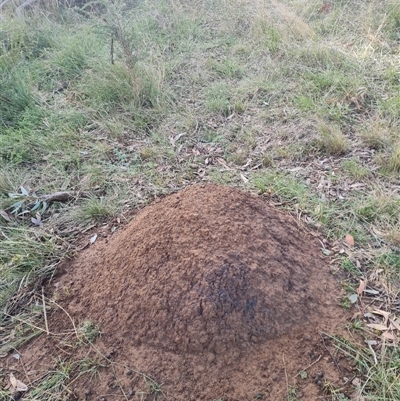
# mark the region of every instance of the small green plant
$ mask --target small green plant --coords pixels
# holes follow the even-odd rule
[[[105,367],[105,365],[104,365],[97,360],[87,357],[85,357],[85,358],[79,361],[78,362],[79,373],[80,375],[84,374],[88,374],[89,375],[89,379],[92,380],[99,376],[99,370],[101,367]]]
[[[93,343],[96,339],[100,337],[101,333],[101,332],[98,325],[96,325],[93,321],[89,320],[86,320],[80,324],[77,328],[78,343],[82,344]]]
[[[17,201],[11,204],[7,209],[11,215],[18,216],[22,216],[36,212],[38,217],[32,218],[32,222],[37,225],[42,225],[40,218],[40,216],[44,214],[48,207],[48,204],[46,200],[42,199],[33,192],[31,190],[28,186],[20,186],[20,193],[8,193],[9,197],[14,200],[17,199]]]
[[[296,401],[298,399],[297,394],[297,390],[295,386],[291,385],[287,388],[287,394],[286,401]]]
[[[308,376],[307,372],[305,370],[301,370],[298,374],[301,379],[306,379]]]
[[[370,173],[369,169],[363,166],[358,160],[354,159],[349,159],[351,160],[346,160],[342,162],[342,166],[344,171],[352,178],[357,179],[361,179],[367,177]]]

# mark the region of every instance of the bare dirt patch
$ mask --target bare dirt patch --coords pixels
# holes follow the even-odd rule
[[[204,400],[285,399],[291,386],[297,387],[297,396],[310,401],[322,394],[323,382],[338,383],[343,379],[339,361],[329,349],[328,340],[320,332],[339,333],[346,319],[345,313],[338,306],[339,288],[330,270],[328,260],[322,257],[318,241],[303,230],[294,218],[268,205],[263,199],[229,187],[214,185],[197,185],[155,202],[141,211],[124,230],[115,234],[110,240],[98,241],[67,265],[57,280],[56,299],[77,323],[90,319],[100,326],[102,334],[95,347],[113,363],[113,369],[100,368],[100,379],[80,379],[75,382],[74,395],[81,399],[153,399],[154,394],[143,395],[143,384],[133,372],[144,372],[163,384],[162,389],[169,400]],[[68,358],[77,358],[95,352],[79,349],[73,352],[67,343],[50,336],[42,336],[21,351],[26,371],[46,371],[52,355],[57,355],[63,348]],[[49,317],[50,331],[54,333],[62,332],[71,327],[71,322],[64,312],[58,311]],[[312,364],[305,379],[295,375]]]

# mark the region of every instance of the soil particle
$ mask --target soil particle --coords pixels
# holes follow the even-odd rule
[[[162,199],[143,209],[123,231],[115,233],[106,244],[100,239],[65,267],[58,290],[59,302],[78,323],[90,319],[100,326],[103,335],[96,343],[97,348],[119,364],[101,372],[101,380],[90,384],[96,399],[111,390],[106,385],[117,375],[119,385],[128,393],[132,387],[131,371],[142,371],[163,383],[163,390],[171,400],[251,399],[258,394],[264,394],[267,400],[282,400],[287,396],[286,376],[301,389],[304,399],[311,400],[321,395],[322,388],[294,378],[301,369],[310,364],[310,358],[319,356],[320,360],[316,366],[323,375],[317,375],[317,381],[324,377],[332,381],[340,379],[335,365],[326,361],[317,349],[310,350],[310,340],[314,346],[321,343],[320,331],[331,333],[345,321],[345,314],[337,305],[338,287],[329,270],[329,263],[322,257],[318,242],[304,231],[293,218],[270,206],[262,198],[228,187],[213,185],[197,185]],[[52,332],[68,328],[69,320],[57,313],[50,318]],[[39,354],[45,340],[37,340],[36,351],[30,350],[31,359]],[[62,294],[61,289],[72,280],[75,285]],[[129,396],[138,399],[144,392],[137,391]],[[83,380],[77,384],[85,388]]]

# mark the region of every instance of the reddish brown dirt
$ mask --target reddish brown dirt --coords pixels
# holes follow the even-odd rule
[[[108,400],[125,399],[121,394],[121,387],[130,400],[153,399],[154,394],[146,397],[139,392],[146,389],[145,381],[131,370],[145,372],[163,384],[162,388],[169,400],[248,400],[252,399],[285,400],[289,386],[297,387],[297,398],[306,400],[323,399],[321,388],[311,380],[311,374],[321,371],[328,382],[339,383],[342,378],[338,363],[320,332],[336,333],[345,320],[344,312],[337,305],[340,294],[327,260],[322,257],[318,242],[301,229],[292,217],[266,204],[263,199],[232,188],[214,185],[192,187],[158,201],[142,210],[124,230],[114,235],[107,243],[98,241],[64,268],[63,274],[57,279],[58,292],[54,295],[77,323],[90,319],[100,326],[103,335],[96,343],[97,349],[107,356],[113,367],[100,370],[101,380],[84,378],[75,382],[75,394],[79,399]],[[68,358],[76,358],[88,351],[87,347],[78,347],[73,351],[54,337],[42,336],[21,352],[27,370],[46,371],[52,355],[59,355],[61,348]],[[50,317],[50,332],[60,332],[71,327],[70,321],[60,309]],[[294,378],[298,372],[315,362],[308,370],[308,379]],[[99,358],[93,348],[90,352],[92,358]]]

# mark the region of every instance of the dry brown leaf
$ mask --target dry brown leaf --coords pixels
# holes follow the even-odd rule
[[[354,246],[355,244],[355,242],[353,236],[349,234],[346,234],[345,239],[346,243],[350,246]]]
[[[374,310],[372,311],[371,312],[371,313],[383,316],[384,318],[384,324],[386,325],[387,322],[389,318],[390,314],[390,312],[388,312],[381,310]]]
[[[388,327],[382,324],[378,324],[368,323],[370,324],[366,324],[366,328],[367,327],[377,330],[381,331],[385,331],[388,330]]]
[[[400,326],[399,322],[393,319],[390,319],[391,325],[392,323],[393,328],[398,329],[396,330],[400,331]]]
[[[392,341],[396,341],[396,337],[391,333],[389,332],[386,332],[382,333],[381,337]]]
[[[12,387],[11,390],[12,393],[17,392],[25,392],[28,390],[28,386],[21,381],[15,378],[15,377],[11,372],[10,377],[10,382]]]
[[[11,222],[11,218],[10,217],[4,210],[0,210],[0,216],[4,218],[4,220],[8,221],[6,222]]]
[[[365,291],[366,287],[366,281],[360,280],[360,282],[359,286],[357,290],[357,294],[360,295]]]
[[[13,388],[16,388],[17,386],[17,380],[13,374],[11,372],[10,377],[10,382]]]

